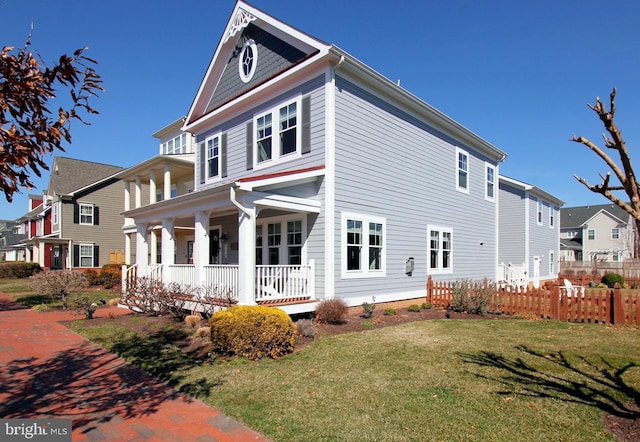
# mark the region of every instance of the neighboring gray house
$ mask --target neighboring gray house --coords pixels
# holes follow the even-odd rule
[[[122,235],[123,218],[121,214],[122,206],[121,200],[122,186],[114,175],[124,169],[120,167],[63,157],[55,157],[51,170],[48,189],[44,194],[44,201],[37,216],[39,220],[36,232],[24,241],[32,261],[38,262],[42,267],[54,269],[77,268],[99,268],[106,264],[113,263],[124,264],[124,239]]]
[[[635,224],[631,216],[625,211],[616,205],[611,204],[570,207],[561,209],[561,261],[581,261],[620,262],[633,258],[633,252],[636,239]]]
[[[560,234],[560,207],[565,203],[536,186],[503,176],[499,176],[499,247],[498,258],[503,276],[499,279],[511,282],[516,281],[518,285],[527,285],[531,282],[537,289],[541,280],[556,279],[559,272],[560,250],[559,244]]]
[[[146,202],[125,190],[126,231],[135,231],[135,263],[128,272],[192,286],[205,286],[225,294],[230,289],[242,304],[277,304],[290,313],[312,311],[320,299],[342,298],[351,306],[373,301],[383,302],[424,296],[427,277],[447,282],[463,277],[499,279],[498,190],[499,165],[507,154],[337,47],[314,38],[241,1],[237,2],[182,128],[196,140],[193,161],[193,190]],[[161,157],[148,161],[149,173],[144,174],[144,163],[120,174],[125,180],[155,187],[163,163],[168,174],[183,161]]]
[[[19,249],[14,246],[18,244],[27,236],[22,232],[21,223],[15,220],[0,220],[0,261],[17,261],[19,256]]]

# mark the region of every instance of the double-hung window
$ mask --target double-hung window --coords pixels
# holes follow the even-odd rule
[[[219,178],[220,174],[220,136],[218,135],[213,137],[206,139],[206,175],[208,180]]]
[[[384,218],[358,214],[342,213],[342,278],[377,277],[386,275],[386,258],[385,239],[386,222]]]
[[[456,148],[456,169],[457,173],[456,178],[456,189],[461,192],[469,193],[469,153],[459,148]]]
[[[256,265],[302,265],[303,261],[304,240],[306,225],[304,219],[289,217],[267,220],[263,224],[262,222],[256,226]]]
[[[79,217],[80,224],[90,225],[94,225],[94,206],[90,204],[86,204],[80,203],[79,206],[79,213],[80,219]]]
[[[254,162],[257,167],[265,166],[294,157],[301,153],[301,132],[299,124],[300,120],[300,99],[278,106],[263,114],[258,115],[254,120],[255,136]]]
[[[52,224],[55,225],[59,224],[59,202],[54,202],[52,205]]]
[[[427,230],[428,238],[428,271],[430,274],[449,273],[453,272],[452,248],[453,232],[451,228],[432,226],[428,226]]]
[[[549,211],[549,226],[550,228],[554,228],[555,220],[555,213],[557,209],[555,206],[550,206]]]
[[[485,163],[486,176],[485,199],[489,201],[495,201],[495,166]]]
[[[79,244],[79,256],[80,254],[79,261],[80,267],[93,267],[94,260],[93,255],[94,248],[93,244]]]
[[[537,202],[537,223],[538,225],[542,225],[543,223],[543,204],[542,200],[538,199]]]
[[[611,238],[612,240],[616,240],[620,239],[620,229],[618,228],[612,228],[611,233]]]
[[[595,230],[593,229],[589,229],[587,233],[588,237],[588,240],[595,240]]]

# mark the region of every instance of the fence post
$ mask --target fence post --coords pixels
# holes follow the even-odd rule
[[[432,298],[433,284],[432,277],[430,274],[428,277],[426,290],[427,288],[426,301],[427,303],[431,303],[432,302]]]
[[[621,325],[625,325],[625,317],[624,302],[622,292],[619,283],[616,283],[612,292],[612,298],[611,296],[612,306],[611,310],[613,316],[611,322],[612,324]]]

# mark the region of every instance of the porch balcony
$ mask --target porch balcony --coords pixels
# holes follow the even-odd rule
[[[123,265],[122,272],[122,290],[125,294],[128,287],[135,283],[137,278],[146,277],[166,285],[174,283],[178,284],[187,292],[191,292],[194,298],[205,292],[210,296],[226,299],[230,298],[240,301],[239,292],[239,265],[206,265],[198,270],[194,264],[178,264],[149,266],[142,275],[137,264],[128,267]],[[255,292],[253,298],[254,304],[276,306],[290,314],[311,311],[315,308],[315,261],[310,259],[307,265],[261,265],[255,266]],[[203,282],[198,284],[198,278]]]

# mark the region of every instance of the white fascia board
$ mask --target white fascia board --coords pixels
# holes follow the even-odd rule
[[[321,204],[319,201],[303,198],[293,197],[275,194],[271,194],[260,192],[252,192],[249,197],[257,207],[258,206],[280,209],[295,212],[316,213],[320,213],[321,209]]]
[[[586,226],[587,225],[600,214],[603,214],[610,217],[611,218],[618,221],[620,223],[624,224],[628,224],[627,221],[622,220],[616,216],[604,209],[601,209],[583,223],[582,226]]]

